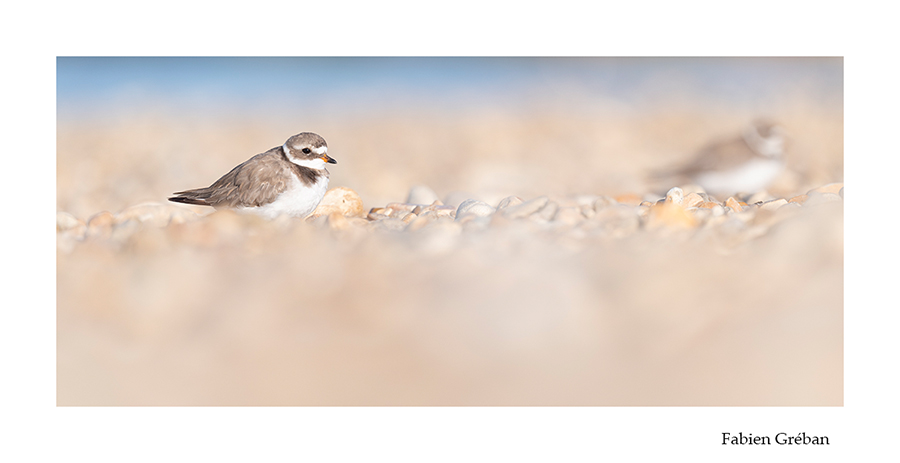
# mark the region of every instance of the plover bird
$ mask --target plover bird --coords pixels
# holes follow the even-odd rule
[[[781,173],[785,165],[784,157],[785,131],[779,126],[767,121],[759,120],[748,126],[739,137],[707,145],[687,164],[675,169],[654,174],[654,178],[679,178],[694,182],[710,193],[716,194],[751,193],[763,190]]]
[[[283,214],[302,218],[313,212],[325,194],[329,179],[329,172],[325,167],[326,163],[336,164],[336,160],[327,155],[327,145],[324,139],[315,133],[305,132],[290,137],[284,144],[252,157],[234,168],[208,187],[177,192],[169,200],[175,202],[252,212],[271,219]]]

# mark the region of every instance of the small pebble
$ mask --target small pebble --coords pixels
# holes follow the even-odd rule
[[[679,205],[683,204],[684,196],[684,191],[679,187],[672,187],[666,194],[665,202],[672,203]]]
[[[513,219],[526,217],[541,209],[549,202],[549,198],[546,196],[541,196],[515,206],[509,206],[503,210],[503,214],[505,217]]]
[[[830,183],[832,184],[827,184],[817,188],[811,190],[806,194],[817,193],[829,193],[839,195],[840,190],[843,188],[843,183]]]
[[[345,216],[352,217],[362,217],[366,215],[363,207],[363,203],[360,197],[354,190],[344,187],[338,187],[328,190],[325,194],[322,200],[310,216],[312,217],[327,216],[334,212],[338,212]]]
[[[85,224],[83,222],[72,215],[65,212],[57,212],[57,231],[62,231],[70,229],[80,225]]]
[[[383,213],[387,215],[392,218],[401,218],[407,214],[412,212],[420,206],[417,205],[401,203],[389,203],[386,207]]]
[[[389,211],[384,208],[377,207],[373,207],[367,215],[368,220],[381,220],[389,217]]]
[[[104,211],[93,215],[87,222],[86,238],[100,238],[109,239],[112,233],[112,227],[115,222],[115,217],[110,212]]]
[[[80,240],[84,238],[87,228],[86,224],[72,215],[65,212],[57,212],[57,232],[62,234],[69,238]]]
[[[741,212],[743,211],[743,207],[742,207],[740,202],[734,197],[730,197],[725,201],[725,206],[735,212]]]
[[[517,196],[510,196],[501,200],[497,206],[497,210],[501,210],[509,207],[516,206],[523,203],[524,201],[523,199]]]
[[[691,193],[685,196],[681,204],[684,208],[696,207],[700,207],[700,205],[704,203],[704,198],[700,194],[696,193]]]
[[[481,201],[473,199],[468,199],[460,204],[460,205],[456,212],[456,221],[467,215],[471,215],[481,217],[489,216],[495,212],[495,209],[489,205]]]
[[[442,207],[453,209],[456,209],[451,206],[444,206],[444,203],[439,200],[435,200],[434,202],[429,205],[423,207],[417,206],[413,211],[414,213],[419,214],[423,212],[429,211],[433,211],[437,210]]]
[[[422,206],[417,204],[401,203],[388,203],[385,207],[393,211],[412,212],[417,208]]]
[[[789,201],[789,203],[795,203],[801,205],[805,203],[808,198],[808,195],[804,194],[792,197]]]
[[[454,218],[456,213],[456,208],[452,206],[446,205],[439,206],[435,206],[433,209],[429,209],[432,211],[439,217],[445,217]],[[428,207],[422,211],[429,211]]]
[[[788,204],[788,200],[781,198],[765,202],[760,205],[760,209],[774,211],[786,204]]]

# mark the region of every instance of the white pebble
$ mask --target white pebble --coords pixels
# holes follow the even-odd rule
[[[684,197],[684,191],[679,187],[673,187],[666,193],[666,197],[665,202],[671,202],[677,204],[682,204]]]
[[[764,202],[760,205],[760,209],[769,210],[775,210],[789,203],[785,198],[781,198]]]
[[[460,220],[464,215],[472,215],[480,217],[489,216],[495,212],[495,209],[489,205],[481,201],[473,199],[467,199],[461,203],[456,213],[456,220]]]
[[[497,210],[501,210],[510,207],[516,206],[523,203],[523,199],[517,196],[509,196],[500,201],[497,207]]]
[[[515,206],[510,206],[503,210],[504,217],[513,218],[521,218],[526,217],[540,210],[549,202],[549,198],[546,196],[541,196]]]

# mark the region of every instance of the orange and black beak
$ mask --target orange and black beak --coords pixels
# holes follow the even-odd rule
[[[327,163],[335,164],[338,162],[337,161],[326,154],[323,154],[320,159],[321,159]]]

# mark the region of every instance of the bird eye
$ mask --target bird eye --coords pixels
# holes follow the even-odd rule
[[[308,154],[312,151],[308,148],[303,148],[302,151],[304,154]]]

